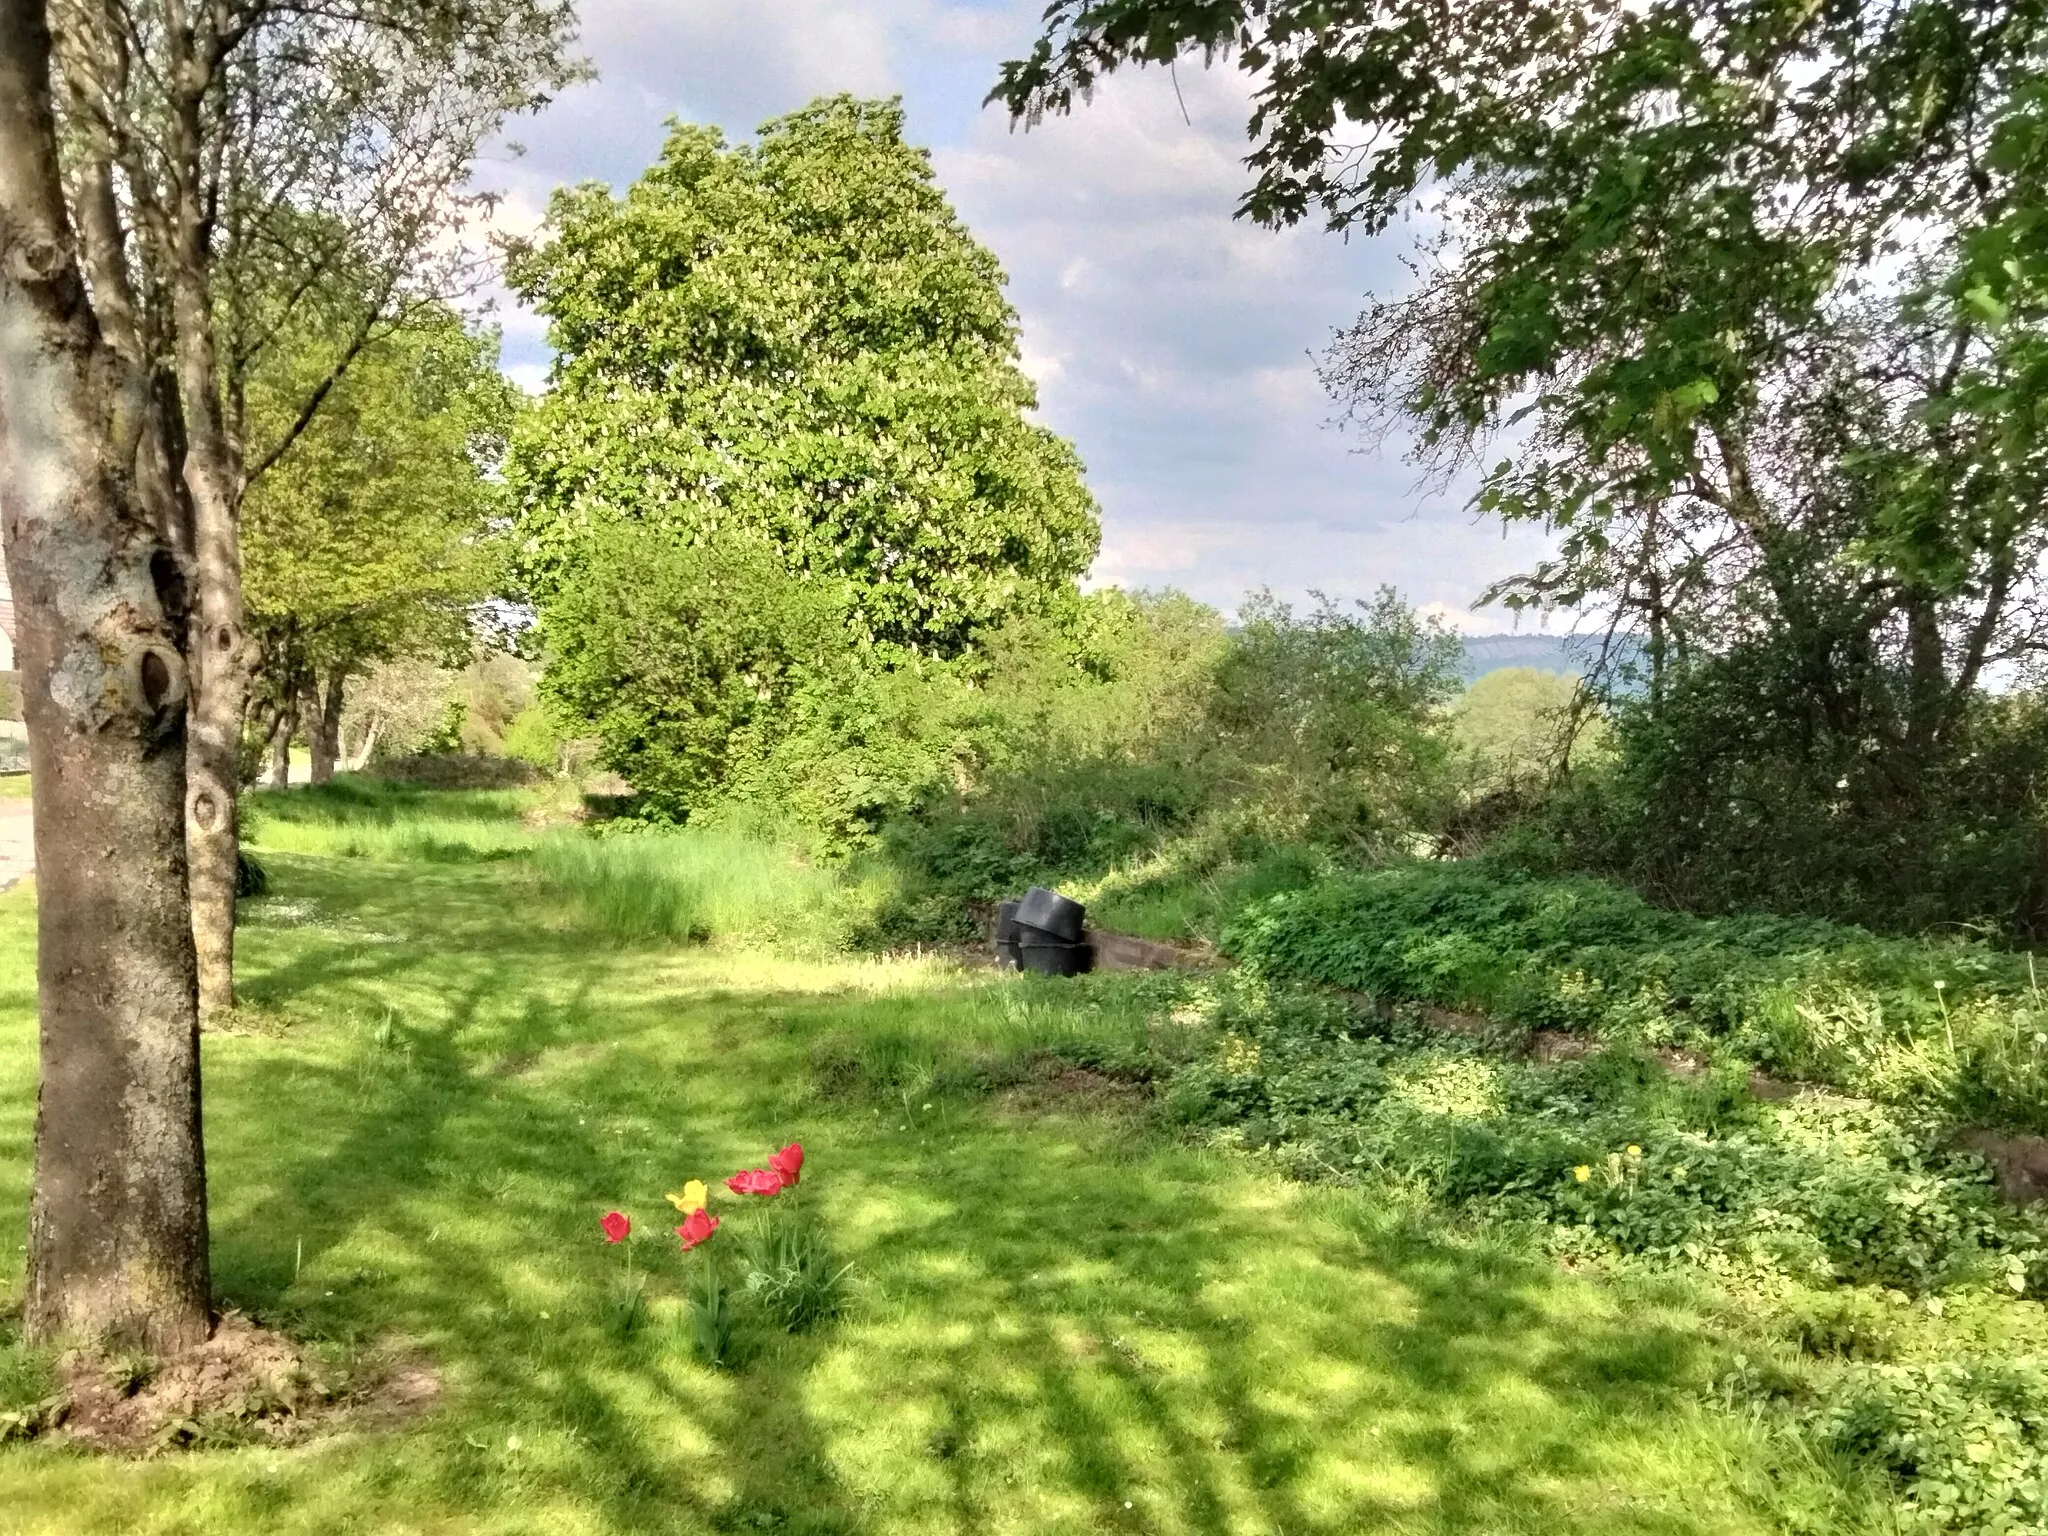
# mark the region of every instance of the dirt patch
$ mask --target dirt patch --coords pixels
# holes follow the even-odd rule
[[[352,1421],[373,1428],[387,1428],[425,1412],[439,1403],[444,1391],[441,1376],[428,1361],[412,1354],[393,1358],[357,1385],[346,1401]]]
[[[1425,1003],[1418,1006],[1417,1016],[1426,1027],[1489,1043],[1497,1043],[1520,1032],[1511,1026],[1505,1026],[1486,1016]]]
[[[1002,1091],[995,1100],[999,1109],[1019,1114],[1066,1112],[1128,1112],[1140,1106],[1150,1095],[1150,1085],[1140,1080],[1113,1075],[1048,1057],[1033,1061],[1028,1079]]]
[[[579,1065],[603,1057],[611,1050],[610,1044],[603,1042],[579,1042],[563,1045],[515,1050],[497,1058],[484,1069],[486,1075],[498,1078],[521,1078],[540,1070]]]
[[[2048,1198],[2048,1141],[2038,1136],[2002,1133],[1979,1129],[1965,1129],[1955,1136],[1955,1145],[1981,1157],[1991,1166],[1999,1190],[2014,1203],[2034,1203]]]
[[[1546,1064],[1581,1060],[1599,1049],[1599,1044],[1585,1037],[1554,1030],[1536,1030],[1529,1036],[1525,1055],[1539,1063]]]
[[[1094,949],[1094,969],[1108,971],[1190,969],[1209,969],[1217,963],[1215,952],[1208,946],[1185,946],[1151,940],[1090,927],[1086,934]]]
[[[440,1399],[442,1382],[429,1363],[413,1355],[394,1356],[350,1374],[319,1364],[283,1335],[231,1312],[222,1318],[207,1343],[162,1361],[137,1354],[72,1352],[59,1363],[60,1391],[45,1417],[45,1430],[56,1440],[82,1448],[131,1455],[241,1443],[289,1444],[342,1421],[385,1426],[422,1412]]]

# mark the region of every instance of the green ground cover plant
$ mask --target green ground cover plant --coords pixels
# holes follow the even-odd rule
[[[1178,1124],[1146,1085],[1195,1071],[1235,1028],[1167,977],[1045,983],[916,957],[807,956],[755,945],[619,939],[549,892],[527,857],[433,858],[407,820],[488,829],[470,847],[540,843],[527,803],[428,794],[384,809],[293,791],[254,818],[271,894],[244,904],[244,1010],[205,1040],[216,1284],[223,1301],[349,1363],[363,1380],[393,1358],[431,1369],[441,1390],[427,1411],[359,1420],[295,1446],[197,1435],[197,1448],[147,1459],[91,1458],[33,1439],[0,1445],[0,1532],[101,1532],[800,1532],[1866,1531],[1895,1524],[1883,1453],[1835,1449],[1725,1387],[1742,1370],[1790,1375],[1801,1356],[1775,1312],[1700,1270],[1569,1272],[1521,1228],[1384,1174],[1308,1181],[1225,1123]],[[793,1333],[730,1277],[731,1365],[714,1371],[691,1352],[689,1274],[662,1191],[687,1170],[747,1166],[787,1138],[803,1141],[808,1211],[847,1282],[830,1327]],[[0,1283],[18,1297],[33,1088],[33,891],[0,896]],[[2027,1315],[2034,1304],[1951,1288],[1948,1318],[1878,1300],[1898,1361],[1918,1361],[1927,1330]],[[597,1225],[613,1209],[631,1218],[644,1310],[623,1330],[610,1300],[623,1263]],[[47,1389],[46,1364],[20,1350],[0,1323],[0,1413]]]
[[[1967,940],[1893,939],[1818,919],[1752,915],[1708,918],[1655,909],[1625,887],[1589,878],[1539,879],[1487,860],[1407,864],[1327,880],[1248,908],[1225,939],[1229,950],[1265,976],[1325,983],[1385,999],[1417,1000],[1479,1011],[1514,1027],[1571,1031],[1615,1042],[1697,1048],[1884,1102],[1913,1106],[1959,1122],[2048,1131],[2048,1005],[2031,958]]]

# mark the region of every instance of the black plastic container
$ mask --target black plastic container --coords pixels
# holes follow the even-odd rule
[[[1020,928],[1036,929],[1057,939],[1073,943],[1081,943],[1084,933],[1085,906],[1042,886],[1034,886],[1027,891],[1017,904],[1015,918]]]
[[[993,933],[993,944],[999,965],[1014,969],[1021,967],[1020,938],[1016,915],[1019,904],[1016,900],[998,903]]]
[[[1065,977],[1084,973],[1093,966],[1093,945],[1083,942],[1072,942],[1048,937],[1025,928],[1018,942],[1021,969],[1039,975]]]

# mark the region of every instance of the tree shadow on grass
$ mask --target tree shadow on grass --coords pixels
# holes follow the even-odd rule
[[[886,999],[739,987],[664,950],[601,949],[520,923],[514,883],[495,871],[430,869],[395,891],[371,873],[319,861],[317,897],[373,929],[414,913],[409,944],[363,943],[344,931],[264,934],[250,945],[249,993],[308,1022],[280,1037],[216,1043],[209,1087],[221,1284],[231,1297],[313,1336],[355,1341],[395,1335],[438,1361],[449,1386],[445,1408],[353,1451],[340,1447],[280,1495],[216,1491],[252,1528],[321,1530],[450,1517],[478,1530],[1119,1531],[1346,1533],[1368,1529],[1694,1532],[1768,1525],[1699,1471],[1732,1452],[1707,1428],[1657,1424],[1701,1377],[1707,1345],[1678,1327],[1624,1315],[1546,1264],[1387,1219],[1358,1197],[1309,1192],[1184,1145],[1132,1114],[1022,1111],[999,1098],[824,1097],[809,1080],[816,1041],[916,1017],[922,1029],[969,1028],[988,994],[954,989]],[[749,1164],[791,1135],[811,1149],[804,1199],[858,1270],[858,1304],[812,1338],[752,1331],[740,1369],[714,1373],[689,1361],[678,1325],[690,1266],[667,1239],[661,1189]],[[620,1337],[607,1307],[623,1258],[600,1239],[595,1218],[613,1204],[631,1210],[648,1238],[634,1246],[654,1307],[639,1332]],[[727,1204],[723,1249],[752,1214]]]

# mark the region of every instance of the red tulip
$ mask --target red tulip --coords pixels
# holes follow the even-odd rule
[[[770,1169],[780,1177],[784,1186],[794,1186],[799,1183],[804,1154],[800,1143],[793,1142],[771,1156],[768,1161]]]
[[[720,1225],[720,1219],[712,1216],[702,1207],[691,1213],[682,1225],[674,1229],[681,1242],[682,1249],[685,1253],[710,1237]]]
[[[727,1186],[734,1194],[772,1196],[779,1193],[784,1186],[784,1178],[780,1173],[764,1169],[751,1169],[737,1173],[726,1181]]]
[[[626,1215],[615,1210],[608,1213],[601,1219],[601,1225],[608,1241],[615,1244],[625,1239],[631,1231],[631,1221]]]

